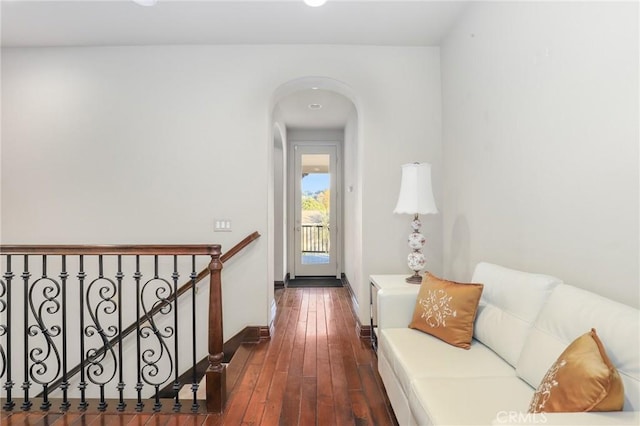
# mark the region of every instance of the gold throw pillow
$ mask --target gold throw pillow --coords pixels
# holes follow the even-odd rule
[[[620,411],[624,404],[624,391],[623,384],[618,372],[609,359],[601,342],[593,328],[591,331],[579,337],[570,344],[549,369],[535,393],[529,408],[530,413],[549,412]]]
[[[470,349],[473,333],[473,326],[483,288],[483,284],[466,284],[440,279],[427,272],[423,277],[410,327],[432,335],[452,345],[466,349]]]

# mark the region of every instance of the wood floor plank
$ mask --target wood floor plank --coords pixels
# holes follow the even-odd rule
[[[85,426],[92,425],[95,420],[99,418],[99,414],[95,413],[84,413],[76,419],[72,424],[74,426]],[[133,423],[133,425],[138,425],[135,423]]]
[[[341,345],[342,348],[341,353],[343,368],[345,372],[345,377],[347,384],[347,390],[362,390],[362,383],[359,376],[358,371],[358,367],[351,345],[347,342],[343,342]]]
[[[276,319],[277,331],[268,343],[267,350],[260,375],[243,419],[243,424],[248,425],[257,425],[261,424],[265,409],[268,395],[277,364],[280,363],[281,371],[287,371],[294,339],[299,316],[302,292],[286,291],[280,300],[283,308],[278,310],[278,316]]]
[[[107,426],[126,426],[136,415],[126,415],[114,413],[109,413],[100,415],[90,423],[92,425]]]
[[[295,292],[297,305],[293,306],[290,319],[285,330],[282,330],[284,337],[281,348],[278,354],[276,365],[276,371],[282,372],[286,372],[290,370],[290,365],[294,342],[297,337],[299,341],[303,341],[304,335],[306,328],[306,319],[308,299],[305,299],[301,287]],[[301,318],[305,319],[301,322]]]
[[[325,343],[328,343],[327,310],[324,297],[321,297],[323,293],[322,290],[324,289],[317,289],[315,290],[320,293],[316,296],[318,296],[316,300],[316,335],[318,339],[323,339]]]
[[[204,419],[204,415],[199,417],[203,417],[202,421],[198,421],[198,415],[190,414],[182,414],[172,415],[168,414],[166,415],[168,418],[165,424],[167,426],[192,426],[199,425]]]
[[[331,307],[333,314],[336,318],[336,322],[341,329],[337,340],[340,342],[343,368],[344,369],[347,382],[347,388],[350,390],[361,390],[362,386],[358,370],[358,365],[351,341],[357,338],[354,333],[350,333],[348,329],[354,323],[350,320],[350,316],[345,317],[341,307],[340,299],[342,295],[338,292],[332,292],[331,302]]]
[[[152,414],[150,416],[145,424],[145,426],[166,426],[167,422],[169,421],[168,417],[165,416],[167,415],[157,414]]]
[[[243,426],[257,426],[262,424],[262,420],[266,404],[264,401],[259,403],[250,403],[242,423]]]
[[[146,425],[149,420],[151,419],[152,415],[153,414],[141,413],[136,415],[135,415],[133,419],[128,423],[128,426],[142,426]]]
[[[304,344],[296,347],[302,347],[304,355],[302,375],[306,377],[312,377],[316,376],[317,370],[316,360],[317,356],[317,325],[316,321],[317,317],[317,312],[314,306],[314,310],[309,310],[307,315],[306,328],[304,338]],[[292,371],[290,368],[290,374]]]
[[[283,347],[281,351],[281,357],[278,361],[280,368],[285,369],[289,374],[301,376],[303,375],[303,369],[306,344],[306,340],[307,322],[299,319],[296,325],[295,334],[291,346]],[[301,309],[300,318],[303,316]],[[307,316],[305,313],[305,319]],[[286,362],[283,360],[289,360]]]
[[[363,391],[371,412],[372,417],[377,425],[392,425],[393,421],[387,408],[385,400],[380,389],[377,384],[371,367],[366,365],[361,365],[359,368],[359,372],[363,385]]]
[[[14,413],[6,419],[8,425],[17,426],[39,426],[44,424],[43,419],[47,416],[43,413],[18,412]]]
[[[271,368],[262,371],[252,395],[243,419],[243,423],[252,424],[259,422],[264,410],[264,405],[266,401],[269,388],[272,381],[275,369],[273,368],[274,364],[271,364]],[[269,366],[265,363],[265,367]]]
[[[243,419],[261,370],[263,365],[254,363],[249,365],[246,369],[242,379],[238,386],[233,392],[225,410],[225,421],[229,424],[241,424]]]
[[[69,412],[71,413],[67,413],[59,418],[54,422],[49,422],[53,426],[68,426],[73,425],[80,416],[84,415],[83,413],[73,412]],[[125,425],[127,424],[126,422]]]
[[[281,412],[283,399],[285,391],[288,373],[286,372],[275,372],[268,395],[261,424],[267,426],[278,425]]]
[[[281,414],[279,420],[279,424],[282,426],[289,426],[298,424],[300,413],[301,394],[302,382],[302,376],[289,374],[287,378],[287,382],[285,390]]]
[[[336,425],[354,425],[354,417],[350,399],[350,395],[342,361],[343,359],[340,345],[329,345],[329,352],[332,384],[333,390],[334,406],[336,418]]]
[[[328,339],[330,344],[334,344],[339,343],[342,339],[340,327],[341,323],[339,325],[339,317],[336,313],[334,295],[336,295],[336,291],[329,291],[332,289],[324,289],[323,295],[323,299],[325,307],[326,323]]]
[[[374,424],[368,404],[366,399],[362,390],[351,390],[349,392],[352,410],[356,426],[367,425],[372,425]]]
[[[303,372],[305,368],[309,368],[307,358],[312,351],[306,347],[309,340],[309,315],[315,315],[315,307],[312,313],[309,307],[315,305],[311,302],[312,296],[308,289],[302,289],[303,296],[300,302],[300,311],[296,325],[295,334],[292,335],[293,339],[285,345],[283,345],[282,352],[290,351],[290,354],[283,354],[283,359],[288,358],[287,380],[281,412],[279,419],[279,425],[294,425],[298,423],[300,408],[300,397]]]
[[[316,311],[317,307],[317,293],[315,288],[305,288],[305,293],[307,296],[309,301],[308,304],[308,312],[312,312]]]
[[[323,332],[318,334],[316,339],[317,347],[317,409],[318,425],[336,425],[334,392],[329,355],[328,338],[327,340],[324,309],[318,312],[318,316],[317,327]]]
[[[204,422],[200,425],[203,426],[220,426],[224,425],[223,415],[207,415]]]
[[[334,426],[336,425],[334,408],[331,400],[326,400],[323,398],[319,397],[317,403],[317,426]]]
[[[313,425],[316,423],[317,415],[317,377],[304,377],[302,385],[301,394],[299,425]]]

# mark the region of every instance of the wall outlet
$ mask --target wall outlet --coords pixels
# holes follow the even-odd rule
[[[214,232],[228,232],[232,231],[231,220],[225,219],[215,219],[214,224]]]

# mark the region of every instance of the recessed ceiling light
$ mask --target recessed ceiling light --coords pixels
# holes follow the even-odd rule
[[[159,0],[132,0],[137,4],[143,6],[154,6],[157,2]]]
[[[311,7],[317,7],[321,6],[325,4],[327,0],[304,0],[305,4],[306,4]]]
[[[317,110],[322,108],[322,105],[317,103],[313,103],[308,105],[308,108],[312,110]]]
[[[319,87],[313,86],[315,87],[311,87],[311,90],[319,90]]]

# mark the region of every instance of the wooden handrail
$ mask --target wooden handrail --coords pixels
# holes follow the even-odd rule
[[[223,263],[225,262],[243,249],[247,246],[252,242],[262,236],[256,231],[249,235],[248,236],[222,255],[220,259]]]
[[[216,244],[212,245],[0,245],[0,254],[13,254],[22,255],[26,254],[47,255],[143,255],[211,255],[215,252],[220,252],[220,245]],[[221,260],[223,263],[239,252],[254,240],[261,236],[257,231],[249,235],[221,256]]]
[[[1,254],[39,254],[53,255],[84,254],[105,254],[154,255],[167,254],[174,255],[179,253],[171,252],[162,253],[176,246],[165,245],[160,246],[48,246],[2,245],[0,249]],[[101,356],[107,349],[125,338],[137,329],[137,324],[145,321],[146,317],[153,317],[166,306],[182,295],[205,278],[211,274],[210,264],[198,273],[196,277],[183,284],[176,292],[168,296],[166,301],[162,302],[149,311],[148,315],[142,317],[128,326],[117,336],[111,339],[108,344],[103,346],[96,351],[96,356]],[[223,264],[241,251],[252,242],[262,236],[256,231],[246,237],[229,250],[220,256],[220,260]],[[218,249],[221,245],[212,245],[208,246],[200,245],[198,246],[179,246],[187,250],[193,250],[199,252],[181,253],[190,255],[201,254],[214,255],[216,250],[202,252],[199,250]],[[57,388],[63,383],[63,377],[49,384],[49,393]],[[80,363],[67,372],[68,379],[77,374],[81,368]],[[99,248],[106,248],[109,253],[94,251]],[[42,397],[42,392],[36,397]]]
[[[41,255],[212,255],[217,252],[220,253],[220,245],[215,244],[213,245],[0,245],[0,254],[11,254],[26,255],[30,254]]]

